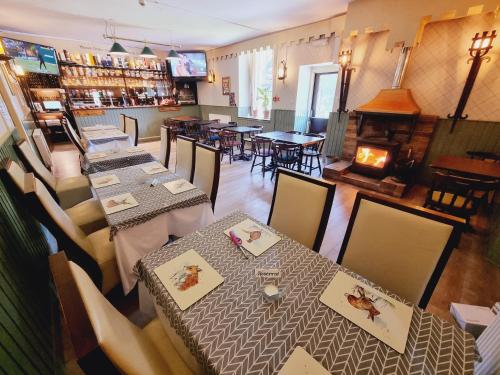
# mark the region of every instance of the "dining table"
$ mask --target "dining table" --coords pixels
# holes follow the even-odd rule
[[[212,223],[214,219],[211,202],[206,193],[197,188],[177,194],[171,193],[162,183],[181,180],[179,176],[167,170],[154,174],[148,174],[142,169],[154,165],[162,166],[157,162],[135,165],[103,172],[88,174],[91,181],[101,177],[113,175],[119,178],[119,183],[112,185],[98,188],[92,187],[96,197],[100,200],[128,193],[137,201],[138,205],[125,210],[105,215],[106,220],[110,228],[110,236],[114,243],[116,258],[124,292],[127,295],[134,287],[137,281],[137,277],[132,268],[140,258],[152,251],[160,248],[169,241],[169,235],[183,236]]]
[[[139,291],[142,310],[155,312],[186,364],[193,358],[203,373],[228,375],[241,374],[277,374],[296,347],[301,346],[331,374],[472,374],[476,358],[475,341],[472,335],[367,280],[304,246],[272,228],[261,223],[242,212],[237,211],[212,224],[142,257],[135,266],[140,282]],[[402,354],[393,349],[320,301],[320,297],[339,270],[412,308],[412,313],[406,345]],[[222,283],[186,309],[181,310],[156,273],[156,268],[193,249],[224,278]],[[251,255],[248,260],[224,232],[248,218],[282,238],[258,257]],[[265,299],[255,270],[274,268],[280,271],[279,284],[283,292],[281,298],[274,300]]]
[[[236,124],[232,124],[222,123],[213,122],[207,125],[206,125],[209,129],[218,130],[220,130],[228,128],[233,128],[238,126]]]
[[[251,127],[245,126],[234,126],[236,127],[231,127],[227,128],[227,132],[228,131],[239,134],[240,136],[240,140],[241,144],[240,153],[239,155],[234,155],[233,158],[235,160],[243,160],[247,161],[251,160],[252,156],[250,155],[246,155],[244,152],[244,135],[247,134],[255,133],[260,132],[260,128]]]
[[[116,129],[95,130],[89,131],[82,131],[82,140],[86,147],[87,152],[100,152],[112,150],[117,150],[127,148],[133,146],[133,142],[129,135],[116,128]]]
[[[282,131],[272,131],[270,132],[260,133],[255,137],[268,139],[273,141],[277,141],[296,144],[300,146],[300,149],[298,161],[298,172],[301,172],[302,168],[302,164],[303,148],[310,146],[323,140],[324,138],[317,137],[291,133],[286,132]]]
[[[85,153],[82,162],[82,169],[85,175],[102,172],[111,170],[155,161],[156,159],[149,153],[139,146],[137,147],[132,146],[125,149],[109,150],[110,151],[101,152]]]
[[[434,169],[444,170],[467,177],[483,179],[500,179],[500,163],[495,162],[469,158],[467,157],[452,155],[441,155],[431,162],[430,167]]]

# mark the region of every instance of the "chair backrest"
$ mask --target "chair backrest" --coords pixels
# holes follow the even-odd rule
[[[160,162],[168,169],[170,157],[171,149],[171,128],[168,126],[162,125],[160,128]]]
[[[498,189],[499,185],[499,180],[489,180],[485,181],[458,176],[446,174],[439,172],[434,172],[432,184],[426,199],[426,206],[445,212],[464,217],[469,216],[477,211],[482,199],[486,198],[488,192]]]
[[[25,176],[25,193],[23,201],[28,211],[52,233],[58,240],[59,248],[66,250],[70,258],[86,269],[96,284],[100,288],[102,284],[102,273],[97,263],[90,254],[94,253],[93,247],[84,232],[77,226],[73,222],[62,208],[58,204],[49,193],[44,184],[30,173]]]
[[[335,185],[300,173],[278,168],[271,208],[267,224],[315,251],[319,252],[328,222],[335,192]]]
[[[292,164],[298,161],[300,155],[301,147],[300,145],[288,143],[280,142],[273,142],[274,157],[276,162],[283,165],[287,165]]]
[[[64,118],[62,122],[65,132],[71,142],[72,143],[76,146],[81,155],[85,155],[85,151],[82,145],[82,143],[81,139],[76,132],[75,128],[73,127],[69,118],[67,115],[64,115]]]
[[[474,151],[466,151],[467,154],[473,159],[478,159],[487,161],[492,162],[500,163],[500,152],[494,152]]]
[[[4,159],[0,164],[0,180],[5,187],[8,193],[13,197],[18,200],[22,200],[24,198],[25,186],[26,174],[19,164],[14,161],[10,159]]]
[[[124,132],[124,134],[126,130],[125,119],[126,115],[124,114],[120,114],[119,117],[119,127],[120,131]]]
[[[170,374],[169,367],[151,341],[141,334],[141,330],[120,313],[102,294],[95,286],[85,271],[76,264],[67,260],[63,251],[49,257],[50,267],[64,317],[68,327],[78,363],[86,373],[125,374]]]
[[[305,136],[308,136],[321,138],[321,140],[307,147],[314,150],[318,152],[319,153],[321,153],[324,145],[325,140],[325,136],[315,133],[306,133]]]
[[[293,134],[302,135],[302,132],[293,130],[292,131],[288,131],[285,133]]]
[[[252,151],[258,156],[270,156],[271,154],[272,149],[273,145],[273,141],[269,139],[260,138],[257,136],[252,138]]]
[[[38,128],[33,131],[32,136],[35,145],[42,160],[47,168],[52,168],[52,160],[50,150],[44,135],[41,129]]]
[[[176,165],[175,172],[178,176],[183,178],[191,182],[193,181],[194,172],[195,164],[195,146],[196,140],[185,136],[177,136],[176,157]]]
[[[428,302],[444,268],[453,248],[456,246],[464,220],[420,207],[401,203],[393,199],[358,192],[337,262],[373,282],[424,308]]]
[[[193,184],[208,195],[212,203],[212,208],[214,208],[218,190],[220,171],[220,149],[199,143],[196,143],[196,153],[195,166]]]
[[[134,146],[137,146],[138,142],[139,134],[138,126],[138,122],[136,118],[128,117],[130,116],[125,116],[125,133],[129,135],[131,139]]]
[[[228,130],[222,130],[219,134],[221,147],[232,147],[236,144],[237,140],[237,136],[235,132],[232,132]]]
[[[44,182],[48,188],[53,197],[57,199],[56,190],[56,179],[48,169],[44,165],[32,149],[30,144],[26,140],[22,140],[13,146],[16,153],[18,157],[27,171],[34,173],[36,177]]]

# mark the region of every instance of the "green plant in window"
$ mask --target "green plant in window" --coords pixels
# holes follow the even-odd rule
[[[271,98],[271,90],[268,88],[257,88],[258,93],[257,100],[262,101],[262,103],[264,110],[268,111],[269,109]]]

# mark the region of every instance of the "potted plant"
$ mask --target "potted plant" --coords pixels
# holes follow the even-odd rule
[[[269,119],[270,115],[270,109],[271,93],[269,89],[267,88],[257,88],[258,94],[257,100],[261,100],[264,110],[264,119]]]

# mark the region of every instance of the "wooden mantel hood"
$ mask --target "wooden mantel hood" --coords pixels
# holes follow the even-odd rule
[[[410,120],[409,126],[408,143],[411,139],[420,113],[420,108],[415,102],[409,89],[400,89],[382,89],[372,100],[365,104],[358,107],[355,111],[359,114],[357,126],[357,135],[361,136],[363,130],[363,126],[367,117],[404,118]],[[387,137],[389,141],[394,134],[390,129],[387,123]]]
[[[420,108],[415,102],[409,89],[382,89],[372,100],[356,109],[356,112],[362,112],[367,114],[371,113],[376,114],[399,115],[406,116],[418,116],[420,112]]]

